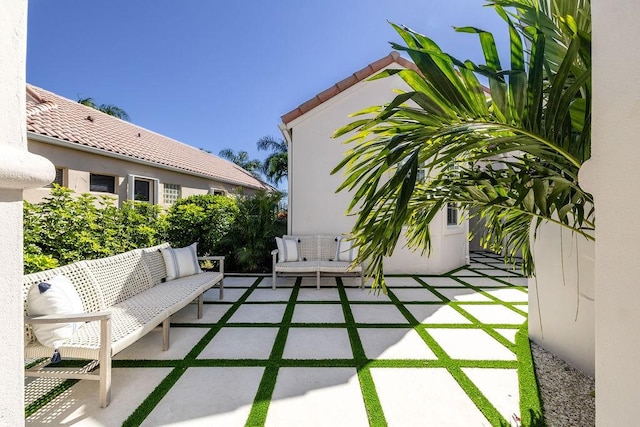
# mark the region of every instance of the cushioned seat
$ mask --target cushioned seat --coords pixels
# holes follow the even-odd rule
[[[196,299],[198,303],[198,317],[202,317],[203,293],[214,285],[219,284],[221,300],[223,291],[224,257],[206,257],[220,262],[220,272],[204,272],[164,282],[167,271],[160,249],[167,250],[168,244],[163,244],[155,247],[136,250],[101,259],[77,262],[71,265],[23,276],[23,290],[25,298],[25,314],[29,311],[27,294],[31,287],[61,275],[69,279],[81,300],[84,313],[72,313],[60,315],[53,321],[45,316],[34,316],[25,319],[25,358],[51,357],[54,349],[41,344],[34,335],[31,324],[68,323],[68,316],[75,316],[73,322],[86,322],[56,349],[61,357],[98,360],[101,368],[98,373],[64,373],[65,377],[100,380],[100,402],[103,407],[109,404],[110,395],[111,357],[127,347],[161,324],[163,331],[162,350],[169,349],[169,317]],[[26,372],[26,376],[55,376],[57,371],[43,370],[39,366]]]

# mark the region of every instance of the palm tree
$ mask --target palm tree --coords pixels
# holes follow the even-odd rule
[[[126,111],[119,107],[114,105],[107,104],[103,104],[97,105],[91,97],[85,98],[79,98],[77,102],[81,104],[98,110],[109,115],[113,116],[126,121],[130,121],[130,117]]]
[[[288,148],[286,143],[283,139],[277,140],[270,136],[266,136],[257,141],[257,150],[272,151],[263,162],[262,165],[262,171],[269,182],[271,182],[277,186],[281,181],[287,178],[288,174]]]
[[[260,173],[262,165],[262,161],[255,159],[249,159],[249,154],[245,151],[238,151],[237,154],[231,149],[227,149],[220,150],[219,156],[228,160],[239,166],[247,171],[257,178],[261,178]]]
[[[428,253],[431,247],[429,223],[447,204],[455,204],[469,215],[478,215],[487,222],[482,241],[485,247],[504,253],[506,261],[514,262],[518,253],[523,255],[525,275],[534,272],[529,245],[531,229],[534,237],[542,221],[553,222],[589,239],[594,239],[595,216],[592,196],[579,187],[578,176],[579,167],[590,157],[591,127],[591,32],[589,0],[494,0],[489,3],[505,21],[510,33],[510,68],[503,68],[491,33],[470,27],[456,28],[460,32],[479,35],[486,63],[479,66],[470,61],[461,61],[442,51],[434,41],[408,28],[392,25],[406,44],[392,44],[396,50],[406,52],[420,70],[387,70],[376,77],[399,75],[412,90],[397,95],[391,103],[366,109],[358,113],[368,116],[337,130],[336,137],[354,132],[348,141],[356,144],[333,172],[345,169],[347,177],[338,190],[352,190],[354,195],[349,209],[357,218],[353,231],[355,243],[360,247],[359,262],[368,261],[374,274],[374,287],[384,287],[382,264],[384,256],[391,255],[405,226],[409,247]],[[488,95],[477,76],[488,79]]]

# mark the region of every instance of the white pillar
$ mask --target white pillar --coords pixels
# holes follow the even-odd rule
[[[0,1],[0,95],[0,260],[0,298],[2,305],[0,312],[0,340],[2,353],[0,371],[0,425],[17,426],[24,424],[23,327],[23,309],[21,280],[23,260],[22,253],[22,189],[36,187],[52,180],[54,176],[53,165],[44,159],[27,153],[26,134],[25,95],[27,1]]]
[[[593,101],[593,155],[580,174],[588,190],[593,192],[595,198],[597,231],[596,236],[595,286],[596,300],[596,409],[597,425],[603,426],[624,425],[637,425],[640,418],[640,312],[640,206],[640,81],[638,75],[640,68],[640,25],[640,3],[636,0],[594,0],[593,5]]]

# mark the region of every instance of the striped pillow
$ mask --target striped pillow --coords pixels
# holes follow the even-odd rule
[[[197,274],[202,272],[199,266],[197,256],[197,242],[189,246],[182,248],[160,248],[165,263],[167,275],[166,279],[167,281],[186,276]]]
[[[352,246],[352,241],[347,239],[342,236],[339,236],[335,239],[338,241],[335,260],[337,261],[350,262],[357,258],[358,254],[358,247]]]
[[[297,241],[292,239],[283,239],[276,236],[276,242],[278,250],[278,262],[300,261],[298,251]]]

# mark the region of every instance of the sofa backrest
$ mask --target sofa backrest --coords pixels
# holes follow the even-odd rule
[[[159,249],[171,247],[167,242],[159,245],[147,248],[138,249],[137,251],[141,252],[143,261],[151,277],[153,287],[154,286],[163,281],[167,276],[164,259]]]
[[[143,260],[141,250],[133,250],[125,253],[99,259],[85,261],[86,265],[102,293],[106,308],[110,307],[123,301],[153,286],[152,278]]]
[[[314,261],[329,261],[335,259],[337,247],[337,236],[323,235],[302,236],[286,235],[282,238],[295,239],[298,243],[298,248],[301,260]]]
[[[302,261],[318,261],[318,245],[317,236],[301,236],[285,235],[282,239],[290,239],[295,240],[299,243],[297,243],[299,254],[299,259]]]
[[[23,276],[23,288],[24,313],[28,314],[28,304],[27,295],[31,287],[59,275],[64,275],[70,280],[80,297],[85,312],[95,312],[105,310],[106,308],[103,295],[94,278],[86,265],[86,261],[81,261],[69,265],[26,275]],[[31,325],[25,324],[25,346],[35,339]]]

